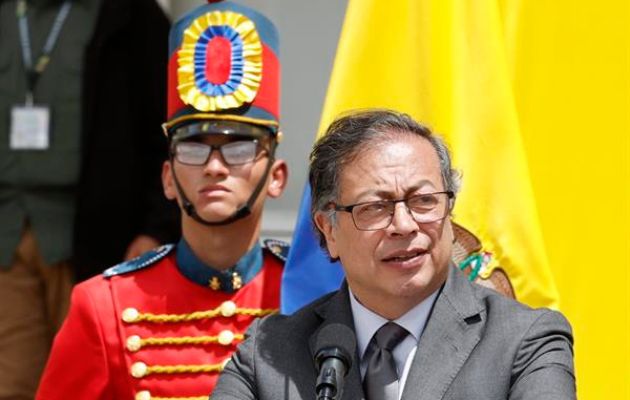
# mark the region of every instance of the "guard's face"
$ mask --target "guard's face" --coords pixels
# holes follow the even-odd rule
[[[269,145],[267,141],[259,142],[238,136],[210,134],[197,136],[193,139],[181,142],[174,147],[173,165],[166,161],[163,168],[163,183],[167,198],[180,201],[173,177],[175,173],[188,199],[192,202],[201,218],[210,222],[217,222],[227,219],[246,203],[263,176],[269,157]],[[252,210],[253,216],[260,215],[265,196],[278,197],[283,191],[286,181],[286,165],[281,160],[275,160],[266,183]]]
[[[362,231],[357,229],[349,212],[336,212],[337,223],[332,225],[323,213],[316,215],[316,223],[325,236],[328,248],[333,257],[339,257],[345,271],[349,286],[362,304],[390,320],[400,316],[440,287],[447,277],[452,248],[453,234],[449,218],[426,224],[418,224],[409,213],[403,203],[397,203],[391,224],[386,228],[374,231]],[[370,201],[403,199],[416,194],[444,191],[437,154],[429,142],[423,138],[409,134],[396,134],[390,141],[376,145],[364,152],[342,170],[340,181],[340,197],[337,204],[346,205]]]

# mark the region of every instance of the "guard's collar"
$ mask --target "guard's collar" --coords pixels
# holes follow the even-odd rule
[[[195,256],[190,247],[183,238],[177,243],[176,256],[177,266],[181,273],[190,280],[202,286],[210,288],[217,291],[221,291],[231,293],[236,291],[249,282],[255,277],[262,267],[263,261],[263,257],[261,245],[257,242],[253,248],[248,252],[232,267],[226,270],[221,271],[211,266],[204,263]]]

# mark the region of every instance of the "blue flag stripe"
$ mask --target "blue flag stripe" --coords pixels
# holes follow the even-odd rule
[[[310,213],[311,193],[309,184],[306,183],[300,206],[295,230],[288,258],[283,273],[281,291],[281,313],[290,314],[321,296],[339,288],[344,276],[342,268],[338,262],[331,262],[324,250],[320,247],[313,229]]]

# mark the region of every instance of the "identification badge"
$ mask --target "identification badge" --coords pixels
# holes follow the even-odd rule
[[[47,150],[49,146],[50,108],[43,106],[25,106],[21,105],[12,107],[11,114],[10,148],[16,150]]]

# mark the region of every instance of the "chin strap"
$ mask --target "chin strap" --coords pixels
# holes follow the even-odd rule
[[[199,215],[194,206],[187,197],[183,189],[180,184],[175,172],[174,163],[174,158],[170,157],[171,168],[176,188],[182,203],[182,206],[187,215],[197,222],[207,226],[219,226],[226,225],[246,217],[250,215],[254,204],[261,192],[266,182],[272,166],[275,160],[275,154],[276,144],[273,140],[264,174],[246,203],[236,210],[237,211],[229,217],[221,221],[212,222],[205,220]]]

